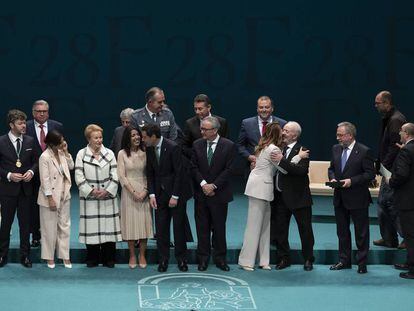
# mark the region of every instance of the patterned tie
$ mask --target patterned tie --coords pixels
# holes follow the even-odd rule
[[[347,161],[347,152],[348,148],[346,146],[345,148],[344,146],[343,151],[341,158],[341,172],[343,172],[345,166]]]
[[[44,125],[42,124],[39,125],[40,129],[40,146],[43,152],[46,149],[45,138]]]
[[[267,121],[263,121],[262,124],[262,136],[265,134],[266,126],[268,123]]]
[[[207,157],[208,163],[210,166],[213,155],[213,150],[212,145],[215,143],[213,142],[208,142],[208,148]]]

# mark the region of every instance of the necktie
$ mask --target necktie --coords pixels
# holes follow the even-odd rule
[[[208,148],[207,157],[208,163],[210,166],[213,155],[213,150],[212,145],[215,143],[213,142],[208,142]]]
[[[283,153],[284,158],[287,158],[288,156],[288,152],[290,148],[287,146],[285,146],[282,153]]]
[[[155,149],[156,158],[158,163],[160,162],[160,147],[158,146],[156,146]]]
[[[267,121],[263,121],[262,124],[262,136],[265,134],[266,126],[268,123]]]
[[[343,171],[347,161],[347,152],[348,148],[346,146],[345,148],[344,146],[343,151],[341,158],[341,172]]]
[[[16,152],[18,159],[21,151],[21,142],[20,138],[17,138],[16,141]]]
[[[46,149],[45,138],[44,126],[45,125],[41,124],[39,125],[40,129],[40,145],[43,152]]]
[[[155,124],[156,122],[156,115],[154,112],[152,115],[152,119]]]

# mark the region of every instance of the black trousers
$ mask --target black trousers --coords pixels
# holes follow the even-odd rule
[[[352,209],[346,209],[342,204],[335,207],[335,215],[337,227],[337,234],[339,241],[339,261],[346,265],[350,265],[352,261],[351,252],[352,254],[352,245],[350,227],[350,219],[352,218],[354,224],[355,236],[357,251],[356,259],[358,265],[366,264],[369,248],[369,219],[368,208]]]
[[[226,224],[228,204],[213,204],[207,201],[195,200],[195,218],[198,241],[197,254],[198,262],[209,262],[211,254],[211,236],[213,232],[214,246],[213,259],[215,263],[226,263],[226,254],[227,250],[226,237]]]
[[[116,243],[114,242],[105,242],[107,243],[97,244],[86,244],[87,250],[87,256],[86,263],[97,264],[101,263],[105,264],[110,263],[115,263],[116,249]]]
[[[191,232],[186,212],[186,202],[182,203],[178,200],[178,205],[173,208],[168,207],[168,202],[161,203],[155,211],[156,237],[160,263],[161,262],[168,262],[170,255],[170,234],[171,218],[173,222],[174,245],[175,247],[175,255],[177,262],[183,261],[187,262],[187,240],[192,240]],[[190,229],[190,238],[188,232]]]
[[[276,224],[275,228],[276,232],[276,237],[275,235],[277,250],[277,261],[284,260],[290,261],[290,257],[289,254],[290,248],[288,240],[289,228],[291,217],[293,215],[296,221],[298,227],[302,248],[302,253],[304,260],[314,261],[313,249],[314,243],[314,236],[312,226],[312,211],[311,207],[307,207],[291,210],[286,206],[282,200],[277,203],[277,208],[273,210],[276,212]]]
[[[414,272],[414,210],[399,210],[401,225],[407,247],[407,263],[409,267],[410,272]]]
[[[19,225],[20,245],[20,253],[21,257],[28,257],[30,253],[30,216],[31,214],[30,209],[33,201],[32,196],[27,196],[20,192],[19,196],[4,196],[0,197],[1,209],[0,241],[0,257],[7,257],[10,243],[10,233],[16,212],[17,210],[17,216]]]
[[[35,175],[34,180],[34,192],[36,195],[33,196],[33,200],[31,204],[30,226],[30,231],[32,234],[32,240],[39,240],[41,239],[40,226],[39,205],[37,203],[37,193],[38,193],[40,186],[40,181],[38,176],[37,175],[37,179]]]

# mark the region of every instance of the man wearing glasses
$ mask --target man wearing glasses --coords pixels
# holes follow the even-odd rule
[[[161,135],[165,138],[175,141],[177,138],[177,127],[174,116],[171,110],[164,107],[165,103],[165,96],[163,90],[157,87],[151,87],[146,93],[145,97],[146,105],[142,108],[138,109],[132,114],[131,119],[131,126],[137,128],[141,128],[147,124],[155,124],[159,126],[161,130]]]
[[[49,104],[44,100],[37,100],[33,103],[32,110],[33,120],[27,120],[27,135],[33,137],[35,140],[35,151],[39,157],[46,148],[47,147],[44,141],[46,136],[49,131],[56,130],[63,134],[63,124],[57,121],[49,119]],[[40,185],[39,175],[37,174],[33,178],[34,186],[34,199],[31,218],[32,247],[40,247],[40,231],[39,208],[37,201],[37,195]]]

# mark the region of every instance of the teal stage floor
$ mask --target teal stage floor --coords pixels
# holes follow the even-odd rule
[[[43,265],[37,264],[31,269],[25,269],[17,264],[10,264],[0,271],[0,311],[19,311],[23,310],[38,311],[69,311],[82,310],[95,311],[174,310],[288,310],[347,311],[351,310],[378,311],[411,311],[414,307],[412,296],[414,283],[408,280],[400,279],[397,271],[386,265],[377,265],[369,266],[369,273],[365,275],[357,275],[356,269],[339,271],[329,271],[328,266],[317,265],[312,273],[303,271],[301,266],[294,266],[282,271],[261,271],[247,272],[233,265],[230,272],[223,273],[211,265],[205,274],[196,271],[196,266],[191,266],[188,273],[178,273],[176,266],[171,266],[166,274],[156,273],[156,265],[151,265],[144,269],[131,270],[125,265],[118,265],[115,269],[101,268],[88,269],[83,265],[75,265],[71,271],[60,266],[53,270],[49,270]]]

